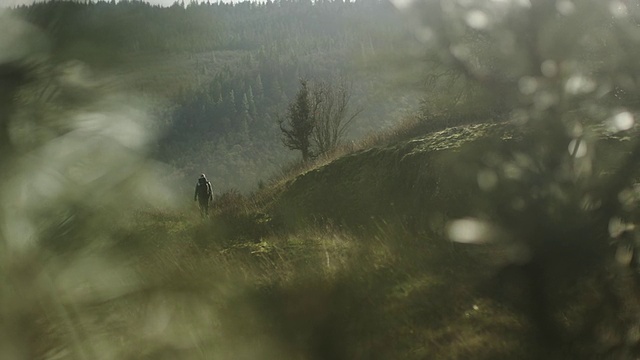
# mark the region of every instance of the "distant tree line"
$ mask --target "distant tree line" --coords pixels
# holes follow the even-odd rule
[[[17,7],[12,10],[52,35],[54,55],[63,56],[89,56],[89,51],[77,47],[97,44],[107,54],[124,54],[156,52],[197,52],[215,50],[252,50],[276,48],[279,53],[304,57],[320,50],[333,51],[371,46],[381,39],[373,37],[371,31],[374,24],[381,33],[386,31],[393,32],[393,23],[388,20],[390,7],[386,1],[370,0],[353,2],[335,1],[280,1],[254,2],[246,1],[238,3],[204,2],[175,3],[169,7],[163,7],[136,0],[82,2],[56,0]],[[371,17],[380,20],[373,23]]]
[[[358,4],[335,2],[318,3],[314,6],[292,2],[257,4],[241,3],[234,6],[198,4],[187,5],[187,9],[197,7],[204,11],[218,9],[220,17],[225,19],[224,27],[232,39],[222,48],[242,52],[237,63],[223,66],[210,81],[198,88],[183,90],[176,102],[180,105],[174,113],[171,127],[163,142],[161,158],[170,160],[176,166],[194,171],[201,164],[211,164],[214,183],[222,183],[227,179],[236,179],[234,185],[244,189],[250,186],[237,183],[268,177],[271,173],[253,174],[267,166],[273,174],[283,164],[295,158],[280,145],[280,131],[277,120],[285,112],[289,102],[297,95],[299,78],[322,79],[345,77],[355,78],[359,75],[353,70],[354,56],[371,55],[372,47],[385,47],[386,37],[371,38],[374,22],[392,23],[387,3],[375,2]],[[374,91],[372,83],[359,87],[359,96]],[[330,139],[326,138],[320,142],[327,152]],[[388,30],[389,37],[398,30]]]
[[[60,62],[75,58],[97,68],[112,68],[133,63],[133,71],[142,71],[146,63],[176,59],[176,68],[187,63],[192,81],[180,80],[181,73],[171,74],[171,61],[164,72],[150,76],[158,79],[155,83],[138,85],[142,92],[169,94],[172,105],[165,113],[165,132],[156,149],[155,156],[173,165],[181,177],[206,171],[215,185],[248,190],[294,157],[281,144],[277,117],[283,113],[297,92],[299,78],[318,79],[346,77],[354,82],[353,103],[380,90],[375,78],[369,73],[362,77],[356,70],[357,64],[369,61],[379,52],[392,47],[399,33],[398,18],[388,2],[369,0],[353,2],[335,1],[280,1],[228,3],[210,2],[177,2],[169,7],[153,6],[143,1],[124,1],[87,2],[52,1],[17,7],[13,11],[44,30],[51,38],[52,53]],[[369,109],[380,118],[368,118],[363,124],[376,129],[376,121],[389,121],[380,110]],[[377,106],[395,109],[381,101]]]

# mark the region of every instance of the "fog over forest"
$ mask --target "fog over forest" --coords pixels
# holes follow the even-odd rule
[[[347,112],[361,112],[340,138],[342,144],[355,141],[398,123],[400,117],[417,109],[418,97],[416,89],[397,86],[376,58],[393,57],[409,38],[399,15],[388,4],[379,2],[331,3],[321,6],[263,3],[219,4],[195,3],[167,8],[153,7],[144,2],[80,3],[62,1],[17,8],[15,12],[26,14],[49,33],[54,57],[59,61],[74,60],[126,91],[134,91],[147,99],[157,119],[152,123],[162,134],[153,152],[156,158],[175,168],[169,174],[179,187],[184,186],[201,173],[209,173],[218,194],[230,189],[248,193],[277,175],[282,167],[295,161],[297,155],[282,145],[278,119],[284,116],[287,105],[298,89],[300,79],[348,87],[349,102]]]
[[[14,2],[0,14],[0,360],[58,359],[157,360],[475,359],[628,360],[640,358],[640,225],[640,46],[640,0],[415,0],[186,2],[163,8],[140,0]]]

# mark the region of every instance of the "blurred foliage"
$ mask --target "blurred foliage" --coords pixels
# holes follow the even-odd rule
[[[622,234],[635,228],[626,219],[635,218],[637,204],[631,199],[637,177],[640,143],[635,141],[638,85],[638,53],[633,45],[639,34],[637,28],[640,12],[637,2],[605,1],[559,1],[441,2],[436,1],[411,4],[406,9],[416,16],[416,31],[421,34],[430,58],[436,61],[436,67],[454,76],[449,80],[452,89],[460,78],[473,86],[462,91],[454,104],[485,113],[485,108],[500,115],[499,120],[518,124],[518,134],[511,141],[483,141],[462,151],[457,178],[475,181],[480,193],[466,204],[473,219],[450,223],[449,233],[454,240],[464,242],[498,241],[512,253],[499,275],[515,281],[523,295],[519,300],[520,310],[531,319],[538,342],[540,358],[562,357],[572,354],[610,358],[632,358],[637,356],[638,338],[633,334],[637,326],[637,299],[627,295],[638,290],[638,268],[634,261],[637,245]],[[605,295],[582,313],[583,321],[579,328],[569,330],[559,319],[566,291],[585,278],[596,279],[592,285]],[[477,93],[490,94],[489,101],[477,102]],[[612,224],[624,222],[619,231],[612,231]],[[628,253],[628,260],[621,260],[620,252]]]
[[[149,119],[143,101],[112,90],[106,81],[92,75],[87,67],[73,62],[58,64],[49,57],[46,37],[34,27],[3,12],[1,22],[4,29],[0,47],[13,50],[0,59],[0,90],[2,104],[0,112],[0,136],[2,140],[0,156],[0,267],[1,271],[0,312],[0,357],[8,359],[48,358],[55,356],[45,341],[69,341],[64,353],[73,358],[94,358],[100,347],[95,340],[84,336],[80,320],[92,306],[132,292],[138,285],[135,273],[123,259],[112,254],[119,226],[123,225],[133,210],[142,206],[169,206],[173,200],[162,184],[153,179],[162,167],[147,158],[147,146],[154,134],[147,126]]]
[[[502,1],[397,2],[399,10],[406,13],[429,60],[422,63],[428,88],[423,114],[368,147],[313,167],[296,167],[284,178],[251,195],[229,190],[216,198],[212,219],[201,220],[194,209],[171,209],[171,192],[158,181],[158,173],[170,171],[147,159],[154,150],[153,104],[118,87],[81,62],[67,61],[48,55],[49,45],[35,27],[2,13],[0,25],[15,29],[0,35],[0,66],[0,357],[10,359],[326,359],[633,359],[639,356],[640,332],[638,292],[637,176],[640,148],[637,138],[638,50],[638,3],[629,1]],[[157,9],[134,1],[114,4],[80,4],[78,9],[124,6]],[[307,11],[317,5],[294,2],[276,6]],[[224,8],[230,11],[253,7],[247,3]],[[210,4],[171,8],[177,12]],[[432,74],[447,73],[434,82]]]

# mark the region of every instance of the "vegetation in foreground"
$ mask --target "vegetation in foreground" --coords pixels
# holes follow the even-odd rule
[[[152,178],[161,170],[144,155],[149,142],[144,105],[114,95],[71,70],[60,75],[58,88],[47,105],[34,100],[34,93],[47,79],[31,61],[32,47],[14,53],[18,61],[3,61],[0,116],[1,266],[0,357],[14,359],[49,358],[180,359],[235,358],[321,358],[630,359],[638,356],[637,198],[636,180],[640,148],[636,139],[635,65],[623,40],[635,39],[637,10],[600,1],[558,6],[553,2],[537,2],[528,5],[491,1],[470,13],[429,1],[426,15],[450,21],[430,23],[439,65],[462,75],[473,87],[463,89],[464,106],[507,117],[509,124],[480,124],[450,127],[426,135],[411,127],[383,146],[364,148],[269,185],[249,198],[234,191],[218,197],[213,218],[202,221],[195,211],[172,209],[157,195],[169,193]],[[595,56],[612,50],[610,42],[580,42],[572,63],[564,63],[547,32],[585,18],[603,20],[606,25],[589,27],[590,35],[619,39],[616,58]],[[482,49],[495,36],[522,34],[511,25],[523,25],[537,41],[520,43],[525,48],[504,48],[487,62]],[[521,52],[527,55],[519,67],[490,66]],[[440,114],[428,111],[423,117],[432,121]],[[22,30],[21,23],[7,18],[8,23]],[[144,207],[170,210],[133,211]]]
[[[202,327],[214,326],[220,332],[197,331],[199,322],[188,326],[200,336],[189,340],[187,346],[172,349],[185,358],[204,358],[221,355],[244,358],[419,359],[541,359],[626,358],[635,352],[625,329],[636,312],[633,272],[621,263],[602,265],[608,256],[600,252],[595,258],[561,250],[548,256],[542,284],[547,303],[542,314],[535,289],[529,286],[524,250],[508,240],[485,244],[452,243],[451,220],[470,214],[481,205],[482,193],[474,179],[453,180],[451,161],[474,154],[478,145],[509,143],[512,150],[527,139],[516,136],[514,126],[484,124],[459,127],[348,155],[285,181],[276,195],[269,187],[249,198],[231,191],[216,200],[213,218],[200,220],[195,211],[184,213],[144,213],[135,219],[131,240],[122,244],[127,254],[137,253],[137,268],[145,283],[155,285],[152,291],[176,307],[170,321],[183,321],[182,298],[201,299],[200,310],[212,316]],[[605,138],[600,146],[619,150],[620,138]],[[585,240],[580,248],[568,248],[572,251],[587,251]],[[485,236],[500,237],[488,230]],[[417,164],[429,164],[428,171]]]

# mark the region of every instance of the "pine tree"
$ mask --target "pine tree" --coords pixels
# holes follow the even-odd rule
[[[294,100],[289,106],[285,119],[279,121],[280,130],[282,131],[282,141],[285,146],[292,150],[300,150],[302,154],[302,160],[306,162],[312,157],[311,148],[311,136],[314,126],[309,92],[306,79],[300,79],[300,88]]]
[[[250,116],[254,119],[256,118],[257,112],[254,95],[253,93],[252,86],[249,86],[248,90],[246,94],[248,104],[248,108]]]
[[[259,101],[263,100],[264,92],[264,88],[261,76],[262,75],[258,74],[255,81],[254,92],[254,94]]]
[[[231,117],[234,117],[237,112],[235,96],[235,93],[233,89],[229,91],[229,94],[225,101],[225,106],[226,114]]]

